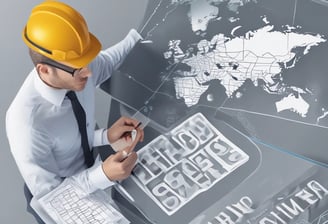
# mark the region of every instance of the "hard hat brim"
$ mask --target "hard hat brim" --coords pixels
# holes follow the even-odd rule
[[[51,59],[70,66],[74,68],[81,68],[85,67],[97,56],[100,51],[102,46],[98,39],[91,33],[89,32],[90,43],[88,48],[85,52],[84,51],[82,56],[72,59],[58,60],[57,58],[51,57],[51,51],[45,49],[29,40],[26,34],[26,26],[22,32],[22,36],[25,43],[28,47],[37,52]]]

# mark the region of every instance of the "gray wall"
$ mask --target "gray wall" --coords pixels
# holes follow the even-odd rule
[[[29,71],[32,69],[32,64],[29,59],[27,50],[21,38],[21,32],[25,24],[31,10],[34,6],[43,1],[39,0],[30,0],[26,1],[18,0],[8,0],[4,2],[0,8],[0,43],[1,55],[0,66],[1,70],[0,79],[0,103],[0,144],[1,142],[0,157],[0,223],[34,223],[34,219],[29,214],[25,212],[26,203],[23,194],[23,181],[17,169],[10,151],[5,131],[5,115],[6,111]],[[70,0],[63,0],[63,2],[70,4],[83,14],[88,24],[90,31],[96,35],[102,43],[104,48],[111,46],[123,38],[130,28],[138,28],[143,18],[148,0],[104,0],[100,1],[80,0],[76,1]],[[97,104],[96,117],[100,126],[106,127],[109,105],[102,103],[109,101],[109,96],[99,90],[97,93]],[[16,136],[18,141],[20,136]]]

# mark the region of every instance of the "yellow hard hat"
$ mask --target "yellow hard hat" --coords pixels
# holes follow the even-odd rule
[[[101,45],[98,39],[92,34],[88,30],[87,24],[81,14],[68,5],[57,1],[46,1],[33,8],[27,23],[23,31],[23,39],[29,48],[53,60],[62,62],[76,68],[84,67],[89,64],[92,59],[98,54],[101,48]]]

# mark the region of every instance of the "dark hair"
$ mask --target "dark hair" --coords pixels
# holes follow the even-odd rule
[[[37,64],[38,64],[46,62],[53,62],[53,60],[48,58],[49,57],[44,56],[41,54],[35,51],[30,48],[28,48],[29,50],[29,54],[32,61],[35,67],[36,68]],[[56,70],[55,69],[51,67],[52,70],[56,72]],[[36,69],[37,71],[38,74],[40,74],[38,69]]]
[[[29,49],[29,54],[32,61],[34,65],[35,66],[40,63],[45,61],[49,61],[50,59],[35,51],[30,48]]]

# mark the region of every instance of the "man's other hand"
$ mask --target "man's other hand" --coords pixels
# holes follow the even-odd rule
[[[103,170],[108,179],[112,181],[119,181],[127,178],[131,173],[136,163],[137,159],[137,155],[135,152],[127,153],[125,150],[115,153],[117,154],[112,155],[105,160],[102,165]]]

